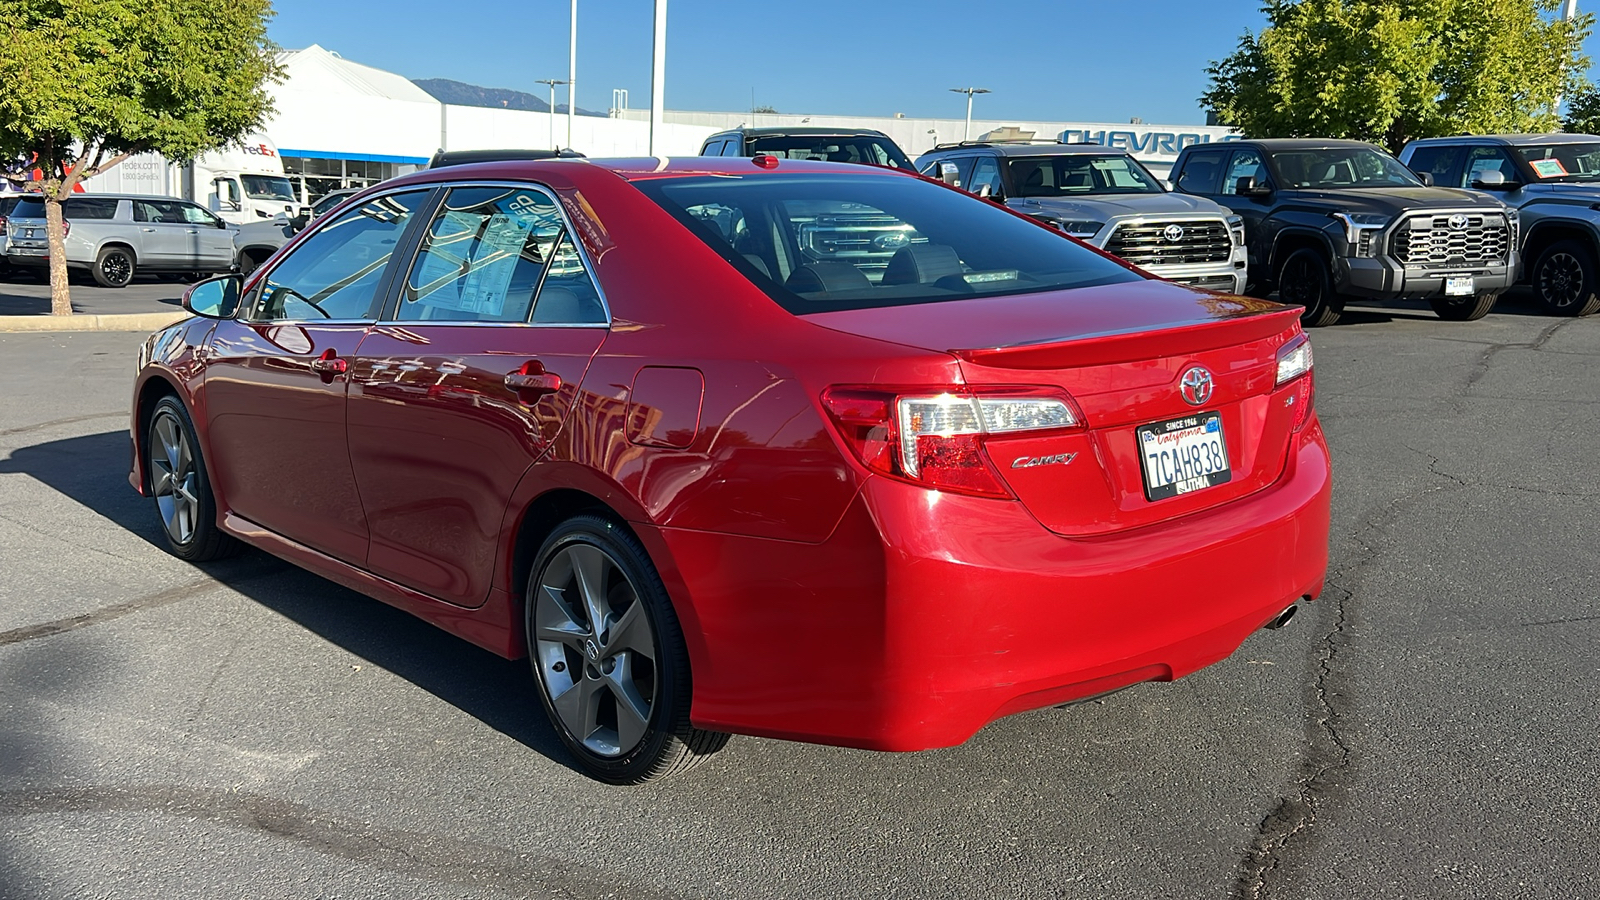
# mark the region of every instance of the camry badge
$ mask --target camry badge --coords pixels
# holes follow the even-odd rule
[[[1451,229],[1458,230],[1466,228],[1469,220],[1467,215],[1458,213],[1450,216],[1448,220],[1448,224]]]
[[[1212,375],[1205,367],[1196,366],[1187,370],[1181,378],[1179,388],[1181,396],[1189,405],[1198,406],[1205,404],[1212,396],[1214,384]]]
[[[1063,465],[1070,464],[1078,454],[1074,452],[1054,455],[1033,457],[1024,456],[1014,459],[1011,465],[1012,469],[1034,467],[1058,464]]]
[[[1163,232],[1164,239],[1169,242],[1176,242],[1181,240],[1185,234],[1184,229],[1179,225],[1173,224],[1166,227]]]

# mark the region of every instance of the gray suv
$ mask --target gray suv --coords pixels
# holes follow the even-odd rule
[[[1600,312],[1600,135],[1561,134],[1464,136],[1413,141],[1403,149],[1400,159],[1429,184],[1488,192],[1521,213],[1521,256],[1526,265],[1523,275],[1545,307],[1558,315],[1585,316]]]
[[[973,142],[940,145],[917,159],[918,171],[1040,220],[1167,280],[1235,294],[1245,291],[1248,266],[1242,222],[1229,209],[1207,199],[1170,192],[1147,169],[1123,151],[1096,144],[1065,144],[1054,142]]]
[[[101,286],[119,288],[128,285],[137,271],[207,274],[230,271],[234,264],[234,235],[236,228],[199,205],[169,197],[135,195],[81,194],[64,201],[66,263],[69,268],[87,269]],[[5,255],[7,262],[16,267],[47,267],[49,256],[43,200],[30,197],[18,202],[7,221]]]

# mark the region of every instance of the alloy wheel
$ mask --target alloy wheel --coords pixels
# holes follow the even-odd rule
[[[119,253],[114,253],[107,256],[102,264],[102,268],[107,280],[115,284],[124,284],[131,279],[132,265],[131,261],[126,255]]]
[[[1280,274],[1279,297],[1282,302],[1311,308],[1320,298],[1317,275],[1310,270],[1310,263],[1302,259],[1291,259],[1284,267]]]
[[[539,578],[535,599],[533,638],[542,683],[554,710],[568,732],[589,751],[603,757],[619,757],[635,749],[646,736],[658,695],[656,642],[647,609],[624,571],[607,552],[592,544],[579,542],[569,545],[552,557]]]
[[[1584,283],[1584,275],[1581,262],[1571,254],[1558,251],[1546,257],[1537,274],[1537,287],[1542,298],[1552,307],[1558,309],[1568,308],[1578,303],[1587,287]]]
[[[149,453],[152,490],[164,525],[171,539],[178,544],[188,544],[194,536],[200,507],[197,469],[184,426],[172,413],[161,409],[152,421]]]

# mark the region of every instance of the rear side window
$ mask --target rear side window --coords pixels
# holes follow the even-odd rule
[[[533,188],[472,187],[451,190],[430,224],[408,278],[397,320],[422,322],[453,321],[526,322],[553,247],[562,236],[562,221],[551,197]]]
[[[689,177],[635,182],[635,186],[669,212],[787,310],[796,313],[915,304],[993,295],[1047,291],[1140,280],[1140,276],[1054,232],[991,204],[921,180],[867,172],[860,175],[773,174],[732,177]]]
[[[699,155],[704,156],[720,156],[726,142],[720,139],[719,140],[709,141],[702,150]]]
[[[1218,194],[1221,181],[1223,153],[1219,152],[1193,152],[1184,162],[1183,167],[1174,183],[1179,191],[1196,194]]]
[[[426,189],[374,198],[319,227],[272,269],[261,283],[251,319],[257,321],[302,320],[307,321],[371,319],[386,268],[410,220],[426,199]]]
[[[112,198],[83,198],[70,198],[63,204],[63,214],[66,219],[89,220],[108,220],[115,217],[119,200]]]

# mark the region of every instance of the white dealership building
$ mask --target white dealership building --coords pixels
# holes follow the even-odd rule
[[[285,79],[269,87],[275,111],[261,130],[275,145],[304,203],[340,187],[360,187],[422,167],[437,150],[568,147],[568,116],[528,111],[444,104],[402,76],[350,61],[317,45],[280,54]],[[665,133],[658,142],[667,155],[695,155],[708,135],[734,126],[822,126],[878,129],[888,134],[913,157],[939,143],[960,141],[967,126],[963,119],[948,119],[666,111]],[[1233,132],[1218,127],[974,119],[969,132],[976,137],[997,129],[1047,139],[1099,142],[1127,150],[1163,175],[1182,146],[1227,139]],[[572,118],[570,146],[589,156],[646,156],[649,149],[648,111],[613,109],[609,117],[579,115]],[[102,189],[170,194],[172,179],[157,162],[132,160],[128,170]]]

